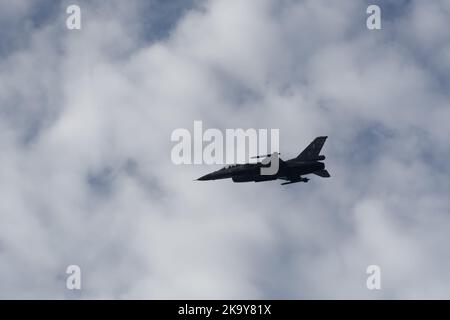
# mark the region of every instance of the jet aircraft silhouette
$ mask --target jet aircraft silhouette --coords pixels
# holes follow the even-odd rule
[[[331,177],[329,173],[325,168],[325,164],[321,161],[325,160],[325,156],[319,154],[328,136],[323,136],[315,138],[296,158],[285,161],[278,158],[279,164],[277,173],[271,175],[263,174],[261,169],[270,167],[274,157],[279,157],[277,152],[267,155],[253,157],[256,158],[267,158],[261,162],[241,164],[228,165],[221,169],[200,177],[196,180],[203,181],[214,180],[231,178],[233,182],[259,182],[279,179],[286,180],[282,185],[290,184],[300,182],[309,182],[308,178],[302,177],[303,175],[312,174],[325,178]]]

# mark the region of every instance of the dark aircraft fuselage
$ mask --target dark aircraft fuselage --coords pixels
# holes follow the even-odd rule
[[[267,167],[270,165],[262,165],[261,163],[243,164],[231,165],[201,177],[197,180],[214,180],[231,178],[235,182],[249,182],[253,181],[256,182],[274,180],[278,179],[291,180],[299,179],[303,175],[310,174],[324,169],[325,167],[324,163],[317,161],[294,161],[294,159],[284,162],[280,162],[279,169],[277,173],[273,175],[261,175],[261,167]]]

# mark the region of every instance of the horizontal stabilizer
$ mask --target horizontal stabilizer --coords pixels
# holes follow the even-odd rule
[[[324,169],[322,170],[321,170],[314,172],[313,173],[321,177],[326,178],[330,177],[330,175],[328,171]]]

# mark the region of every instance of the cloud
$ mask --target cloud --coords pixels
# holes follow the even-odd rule
[[[444,285],[450,277],[448,260],[443,245],[448,239],[449,213],[448,119],[449,113],[448,72],[449,28],[442,28],[448,6],[444,0],[431,3],[379,1],[382,10],[383,30],[368,31],[365,23],[367,2],[344,1],[332,4],[326,1],[235,1],[148,2],[138,1],[78,2],[82,10],[82,31],[65,30],[65,2],[55,6],[51,1],[40,6],[22,2],[4,4],[1,37],[9,40],[0,46],[0,149],[0,191],[3,197],[0,207],[0,298],[449,298],[449,291]],[[329,135],[324,151],[332,179],[313,178],[308,184],[282,187],[277,183],[235,184],[228,182],[201,183],[191,181],[212,168],[205,166],[175,166],[170,160],[172,130],[179,128],[193,129],[193,120],[202,120],[205,127],[224,128],[280,128],[280,148],[284,157],[294,156],[317,135]],[[76,264],[82,268],[82,292],[71,292],[65,288],[66,266]],[[382,290],[375,292],[366,289],[366,267],[372,264],[381,266]],[[30,27],[21,27],[25,19]]]

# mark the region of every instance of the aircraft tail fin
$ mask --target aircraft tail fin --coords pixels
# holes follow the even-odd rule
[[[327,136],[321,136],[316,138],[295,158],[298,160],[309,160],[313,159],[315,160],[319,158],[319,154],[327,138]]]

